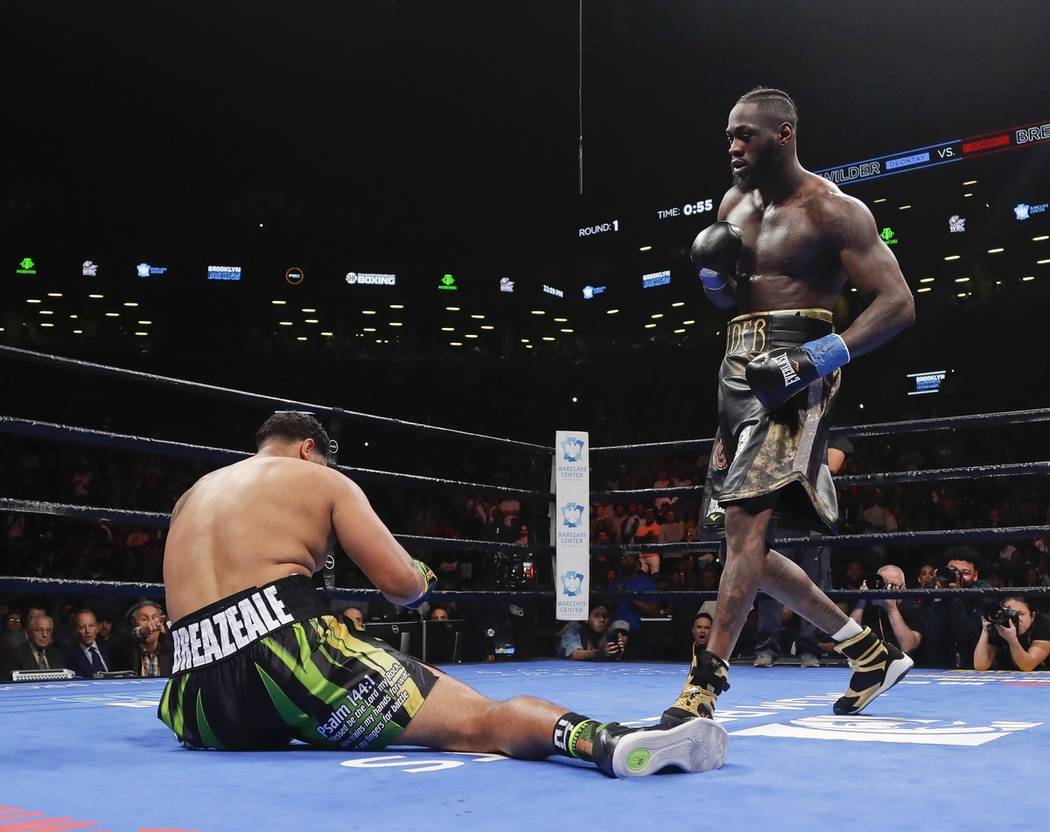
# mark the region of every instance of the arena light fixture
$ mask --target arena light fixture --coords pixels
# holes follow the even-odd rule
[[[968,180],[961,183],[965,186],[973,185],[978,183],[978,180],[972,179],[974,180]]]
[[[887,201],[887,198],[878,198],[873,200],[873,204],[878,204],[883,203]]]
[[[461,307],[451,306],[447,306],[445,307],[446,311],[455,312],[461,311]]]
[[[63,297],[63,293],[59,292],[49,292],[48,294],[47,292],[47,297],[55,298],[59,298]]]
[[[316,308],[301,308],[301,312],[304,313],[309,314],[316,313]]]
[[[481,325],[481,329],[486,331],[490,331],[494,330],[494,326],[492,325]]]
[[[1002,247],[998,247],[996,248],[988,249],[987,252],[989,254],[994,254],[1003,253],[1006,249]]]
[[[43,322],[39,325],[42,327],[49,328],[53,328],[55,324],[48,322]]]
[[[134,308],[139,306],[139,302],[123,302],[122,306],[130,308]]]
[[[919,280],[919,282],[923,284],[935,282],[935,278],[933,277],[924,277]]]
[[[287,301],[286,300],[274,299],[275,300],[271,300],[271,304],[276,305],[286,305]]]
[[[1037,265],[1043,265],[1050,264],[1050,259],[1042,259],[1037,261]]]
[[[321,331],[320,335],[326,337],[330,337],[334,336],[334,332],[330,331]]]
[[[672,308],[677,308],[681,307],[685,305],[685,301],[678,301],[671,304]]]
[[[291,321],[280,321],[277,323],[281,326],[293,326],[293,322]]]
[[[483,320],[485,319],[485,315],[483,314],[471,314],[470,317],[475,320]]]
[[[694,320],[686,320],[682,322],[684,326],[688,326],[693,325],[697,322]]]
[[[443,332],[454,332],[456,328],[452,327],[442,327],[439,329]]]
[[[574,333],[574,329],[568,328],[561,328],[559,331],[562,333],[570,334]]]
[[[963,195],[964,198],[969,198],[973,197],[973,193],[971,192],[965,192]]]
[[[82,334],[83,331],[79,329],[72,330],[73,334],[79,335]]]
[[[144,337],[149,335],[149,333],[145,331],[136,331],[132,334],[139,337]]]
[[[961,293],[957,293],[956,297],[959,298],[964,298],[968,297],[969,293],[965,292],[959,292]]]
[[[554,322],[563,323],[567,323],[568,319],[564,317],[555,317],[557,318],[553,318]]]
[[[304,323],[309,324],[317,324],[319,323],[319,319],[310,318],[308,319],[304,319]]]
[[[648,323],[643,326],[647,329],[654,328],[658,325],[654,323]]]
[[[1036,242],[1043,241],[1050,239],[1050,235],[1040,235],[1032,238],[1032,241]]]
[[[40,313],[38,314],[45,315],[52,315],[55,313],[51,310],[41,309],[37,311]]]
[[[71,314],[70,313],[69,318],[74,320],[78,319],[79,316],[76,314]]]
[[[524,344],[528,344],[531,340],[528,338],[522,338],[521,337],[520,342]]]
[[[389,326],[394,327],[401,327],[403,326],[403,322],[395,321],[391,321],[390,323],[389,321]]]
[[[663,317],[664,317],[663,313],[655,313],[650,316],[653,320],[657,319],[661,319]]]
[[[1029,276],[1025,276],[1021,277],[1021,281],[1024,282],[1028,282],[1036,280],[1034,275],[1027,275]]]
[[[898,205],[898,210],[907,210],[912,208],[912,204],[907,204],[899,206]]]
[[[932,291],[932,287],[922,287],[917,290],[917,293],[924,293]]]
[[[378,313],[374,310],[361,310],[361,314],[366,315],[375,315]]]
[[[954,283],[968,283],[972,278],[964,276],[962,277],[958,277],[954,279]]]
[[[30,304],[38,304],[42,303],[42,299],[33,298],[29,298],[25,301]]]
[[[87,296],[91,299],[103,299],[105,295],[98,293],[92,293]]]
[[[551,336],[543,336],[542,339],[544,341],[551,342],[556,340],[555,337]]]
[[[107,317],[113,318],[121,316],[119,312],[108,312],[104,314]]]
[[[960,259],[962,255],[955,254],[951,255],[944,256],[944,261],[952,261]]]
[[[606,311],[606,314],[611,315],[617,314],[621,311],[617,308],[613,308]]]
[[[687,331],[685,330],[687,329],[681,328],[673,330],[674,334],[683,334]]]
[[[362,332],[366,332],[373,333],[377,331],[377,329],[373,327],[364,327]]]
[[[448,344],[453,347],[459,347],[463,346],[463,343],[458,341],[452,341]]]
[[[640,246],[639,251],[644,252],[652,250],[652,246],[650,245]]]
[[[477,339],[479,336],[475,333],[467,333],[463,336],[468,339]]]
[[[297,336],[296,340],[299,341],[307,341],[307,337],[305,336]]]
[[[539,310],[533,309],[535,310],[530,310],[531,314],[539,316],[545,315],[546,314],[544,310]]]
[[[533,345],[530,343],[531,344],[526,344],[525,347],[527,349],[533,349]]]
[[[142,326],[147,326],[152,325],[153,322],[150,320],[140,320],[136,323]]]

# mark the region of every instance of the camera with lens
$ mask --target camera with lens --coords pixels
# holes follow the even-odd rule
[[[883,577],[878,573],[876,572],[865,577],[864,582],[868,590],[879,590],[887,588],[887,583]]]
[[[985,618],[994,625],[1006,627],[1010,626],[1011,621],[1015,631],[1019,630],[1020,614],[1015,610],[1002,605],[997,605],[988,609],[985,613]]]
[[[530,587],[535,584],[536,576],[536,564],[531,554],[520,555],[500,552],[495,558],[495,564],[498,586],[505,589],[516,590]]]
[[[952,566],[942,566],[937,569],[934,577],[934,581],[937,586],[943,587],[953,583],[960,585],[963,583],[960,571]]]

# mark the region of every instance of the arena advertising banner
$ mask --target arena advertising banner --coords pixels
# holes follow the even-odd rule
[[[555,557],[556,619],[564,621],[582,621],[588,619],[589,575],[590,556],[589,549],[589,433],[582,431],[570,431],[558,430],[556,434],[553,473],[555,501],[551,526],[554,537]]]

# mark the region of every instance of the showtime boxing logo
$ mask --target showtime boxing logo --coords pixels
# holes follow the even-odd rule
[[[392,286],[396,285],[396,274],[372,273],[362,273],[348,272],[345,277],[345,280],[348,285],[369,285]]]

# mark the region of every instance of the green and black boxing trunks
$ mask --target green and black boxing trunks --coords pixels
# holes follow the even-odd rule
[[[375,750],[395,741],[421,706],[437,680],[437,674],[425,665],[350,627],[341,616],[332,615],[324,599],[315,591],[307,577],[295,575],[264,586],[242,591],[182,618],[173,626],[174,668],[160,702],[158,716],[186,747],[222,750],[276,749],[294,738],[315,746],[359,750]]]
[[[799,309],[745,314],[735,318],[728,325],[726,352],[719,371],[718,404],[719,426],[709,464],[705,490],[705,516],[722,510],[726,504],[776,495],[776,509],[800,517],[817,517],[825,526],[834,527],[838,512],[836,494],[826,459],[830,409],[839,388],[840,370],[815,381],[771,413],[754,395],[744,373],[748,362],[761,352],[783,347],[795,347],[833,332],[832,313],[822,309]]]

